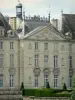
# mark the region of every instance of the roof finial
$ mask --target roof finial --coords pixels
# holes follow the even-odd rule
[[[63,9],[61,9],[61,14],[63,14]]]
[[[50,5],[49,7],[49,11],[48,18],[50,24]]]

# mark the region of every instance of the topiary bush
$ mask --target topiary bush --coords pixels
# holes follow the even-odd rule
[[[67,87],[65,83],[64,82],[63,89],[63,90],[67,90]]]
[[[22,91],[22,95],[24,95],[24,83],[22,81],[20,90]]]
[[[50,88],[49,82],[46,83],[46,88]]]

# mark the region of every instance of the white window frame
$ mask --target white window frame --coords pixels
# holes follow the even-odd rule
[[[13,67],[14,65],[14,54],[10,54],[10,66]]]
[[[10,74],[10,87],[14,87],[14,74]]]
[[[3,74],[0,74],[0,87],[3,87]]]
[[[35,55],[35,67],[38,67],[39,63],[39,55]]]
[[[10,49],[13,49],[14,42],[10,42]]]
[[[39,49],[38,48],[38,42],[35,42],[35,50]]]
[[[3,66],[3,54],[0,54],[0,66]]]
[[[71,89],[72,85],[72,76],[69,75],[69,86]]]
[[[48,43],[44,43],[44,50],[48,50]]]
[[[48,64],[48,55],[44,55],[44,63],[47,64]]]
[[[4,42],[0,41],[0,49],[3,49],[3,43]]]
[[[54,67],[58,67],[58,55],[54,55]]]
[[[69,68],[72,68],[72,56],[69,56]]]
[[[38,87],[38,76],[35,76],[34,85],[36,87]]]
[[[48,77],[48,72],[44,72],[44,87],[46,87],[48,80],[48,79],[49,75]]]
[[[54,87],[57,87],[58,81],[58,76],[56,75],[54,75]]]

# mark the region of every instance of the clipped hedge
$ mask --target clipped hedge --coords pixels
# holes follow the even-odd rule
[[[61,90],[47,89],[24,89],[23,92],[23,96],[29,96],[42,97],[70,97],[71,96],[71,92]],[[56,93],[56,91],[57,91],[57,92]],[[60,93],[60,91],[61,91],[61,92]]]

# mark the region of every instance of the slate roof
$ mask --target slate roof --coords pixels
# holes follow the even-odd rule
[[[73,37],[74,39],[75,37],[75,14],[62,14],[62,28],[63,34],[64,34],[70,31],[71,30]]]
[[[40,21],[30,20],[26,20],[25,23],[25,31],[26,33],[25,34],[29,33],[31,31],[40,26],[45,26],[49,24],[48,22]],[[18,30],[17,29],[18,33],[22,32],[23,26],[23,22],[22,22]]]
[[[5,19],[3,15],[2,15],[0,11],[0,26],[4,27],[5,28],[5,32],[6,32],[11,29],[11,27]]]
[[[45,28],[48,27],[48,29],[52,31],[56,34],[64,38],[65,38],[63,34],[58,31],[53,25],[49,23],[50,24],[48,24],[45,26],[40,26],[36,28],[24,36],[24,38],[26,38],[33,35],[34,34],[38,33],[39,32]]]

